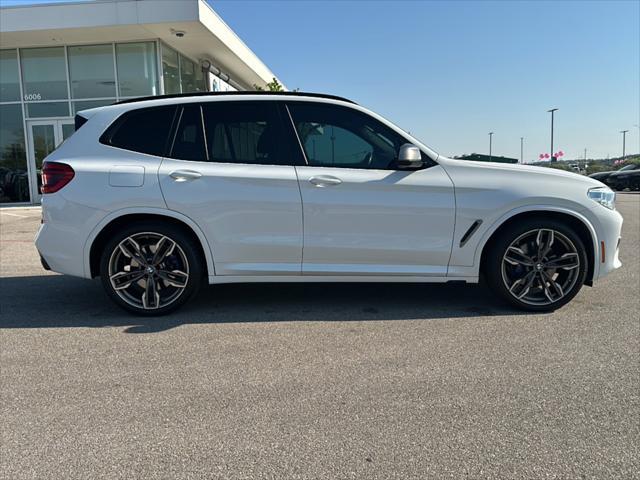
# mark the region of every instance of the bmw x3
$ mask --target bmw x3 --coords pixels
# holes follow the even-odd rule
[[[161,315],[176,309],[195,295],[202,283],[263,282],[478,282],[481,276],[496,294],[518,308],[535,311],[553,311],[570,301],[585,284],[590,285],[621,265],[617,255],[623,217],[615,210],[615,193],[597,180],[564,171],[528,166],[455,160],[440,155],[386,119],[346,99],[327,95],[295,93],[288,94],[228,93],[147,98],[83,111],[76,116],[76,132],[46,158],[42,169],[43,221],[35,241],[45,269],[89,279],[99,276],[108,295],[122,308],[140,315]]]

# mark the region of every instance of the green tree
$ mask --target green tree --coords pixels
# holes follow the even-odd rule
[[[270,83],[269,81],[266,85],[266,89],[256,84],[253,85],[254,89],[257,91],[283,92],[284,88],[282,84],[274,77]]]
[[[587,166],[586,171],[587,175],[600,172],[609,171],[613,169],[614,168],[610,165],[602,162],[592,162]]]
[[[550,163],[545,163],[544,166],[555,169],[563,170],[572,172],[573,170],[569,165],[563,162],[548,162]]]

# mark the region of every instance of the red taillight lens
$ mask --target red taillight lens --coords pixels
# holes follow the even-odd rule
[[[42,186],[41,190],[43,194],[55,193],[61,189],[73,179],[75,175],[73,168],[67,164],[55,162],[44,162],[42,170]]]

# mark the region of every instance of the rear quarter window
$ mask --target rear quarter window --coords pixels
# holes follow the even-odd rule
[[[80,114],[76,114],[74,118],[74,130],[76,131],[80,129],[88,120],[88,119],[81,115]]]
[[[144,108],[129,111],[120,116],[107,130],[100,138],[100,142],[107,145],[136,152],[159,156],[164,156],[168,146],[170,133],[176,110],[176,105],[168,106]]]

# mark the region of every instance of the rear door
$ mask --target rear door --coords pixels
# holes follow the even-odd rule
[[[294,166],[300,157],[300,153],[292,149],[282,132],[283,127],[279,110],[276,104],[270,101],[217,101],[185,104],[178,113],[179,118],[168,157],[163,160],[159,173],[162,190],[169,208],[184,214],[193,220],[203,229],[211,247],[217,275],[295,275],[301,273],[302,245],[302,210],[300,193]]]
[[[408,141],[396,132],[364,112],[343,106],[316,102],[290,102],[287,106],[308,164],[297,168],[303,202],[304,224],[303,275],[395,275],[446,276],[451,249],[455,215],[454,186],[444,170],[423,153],[424,168],[411,171],[396,169],[395,164],[399,147]]]

